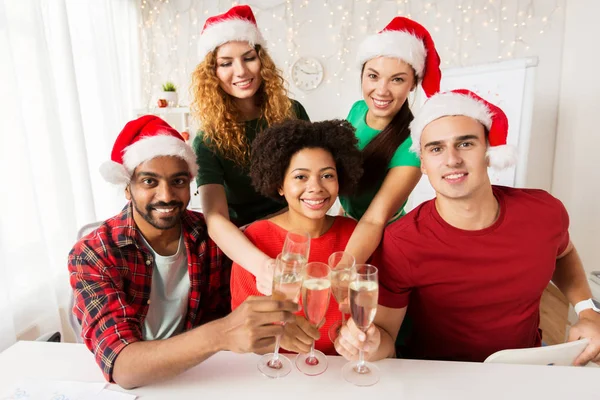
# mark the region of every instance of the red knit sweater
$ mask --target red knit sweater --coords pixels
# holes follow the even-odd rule
[[[328,262],[328,258],[333,252],[343,251],[357,223],[352,219],[338,216],[329,230],[321,237],[311,239],[310,252],[308,262]],[[245,232],[250,241],[268,256],[274,258],[281,252],[287,231],[272,222],[265,220],[261,220],[250,225]],[[238,307],[247,297],[260,294],[256,288],[256,278],[238,264],[233,263],[231,275],[231,288],[232,310]],[[326,322],[320,329],[320,337],[315,344],[315,348],[329,355],[337,354],[333,345],[328,337],[328,329],[336,321],[342,318],[335,298],[331,295],[329,307],[326,314]],[[303,315],[302,310],[298,313]]]

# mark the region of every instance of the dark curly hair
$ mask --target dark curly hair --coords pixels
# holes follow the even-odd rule
[[[265,196],[281,200],[278,190],[283,186],[284,176],[293,155],[306,148],[319,148],[324,149],[332,155],[335,162],[338,178],[340,195],[349,195],[353,194],[363,173],[361,153],[357,147],[357,140],[352,126],[346,120],[331,120],[319,122],[312,122],[301,120],[289,120],[282,123],[273,125],[257,135],[252,145],[251,157],[250,176],[255,189]]]

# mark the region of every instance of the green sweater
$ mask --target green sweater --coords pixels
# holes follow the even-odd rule
[[[366,101],[362,100],[355,103],[349,113],[347,119],[356,130],[356,134],[358,141],[358,146],[361,152],[380,131],[369,127],[366,122],[366,116],[368,109]],[[340,196],[340,201],[346,214],[358,220],[362,217],[367,210],[371,202],[383,184],[383,179],[367,191],[350,196]],[[397,149],[389,162],[388,169],[400,166],[409,166],[420,167],[420,161],[417,155],[410,151],[412,141],[409,136]],[[404,208],[405,204],[403,204],[396,214],[395,218],[404,215]]]
[[[193,147],[196,154],[199,171],[196,179],[198,187],[208,184],[220,184],[224,186],[229,210],[230,219],[238,226],[242,226],[281,210],[287,204],[263,196],[257,192],[252,185],[248,166],[241,167],[230,160],[217,153],[207,146],[203,132],[199,131],[193,142]],[[245,122],[247,141],[251,145],[258,133],[267,127],[266,121],[257,119]],[[292,100],[294,111],[297,119],[310,120],[304,108],[299,102]]]

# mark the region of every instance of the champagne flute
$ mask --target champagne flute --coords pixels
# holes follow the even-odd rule
[[[344,303],[348,297],[348,286],[355,273],[354,264],[355,266],[355,258],[349,253],[343,251],[339,251],[331,254],[328,260],[329,267],[331,268],[331,282],[332,292],[337,303],[340,304]],[[328,330],[328,336],[332,343],[335,341],[339,334],[339,331],[345,323],[345,314],[342,310],[341,315],[341,320],[336,321]]]
[[[297,260],[304,264],[308,261],[310,250],[310,236],[308,232],[297,230],[291,230],[287,232],[282,251],[282,256],[284,260]]]
[[[274,271],[272,297],[273,299],[282,301],[287,300],[298,303],[302,282],[302,270],[305,264],[298,260],[284,260],[283,255],[279,254],[276,259]],[[257,366],[260,372],[266,376],[272,378],[278,378],[286,376],[291,370],[291,361],[286,357],[279,354],[280,341],[281,337],[277,336],[274,352],[263,355],[260,359]]]
[[[303,272],[302,295],[303,308],[306,317],[310,324],[317,326],[325,317],[329,305],[331,288],[330,273],[330,269],[327,264],[319,262],[311,262],[305,265]],[[305,374],[313,376],[323,373],[327,368],[328,364],[326,355],[320,351],[316,350],[314,340],[309,353],[298,354],[296,358],[296,365],[299,370]]]
[[[378,300],[378,271],[376,267],[368,264],[360,264],[355,266],[356,270],[356,277],[350,282],[349,289],[349,293],[351,316],[355,324],[362,332],[366,332],[372,323],[376,315]],[[347,381],[359,386],[370,386],[376,384],[379,380],[379,369],[375,364],[364,361],[364,352],[359,350],[359,361],[350,361],[342,368],[342,374]]]

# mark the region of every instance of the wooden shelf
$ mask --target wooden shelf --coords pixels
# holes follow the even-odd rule
[[[133,109],[137,117],[144,115],[157,115],[164,119],[176,129],[181,132],[186,131],[190,132],[191,129],[190,124],[190,111],[189,107],[165,107],[163,108],[157,107],[145,108]]]

